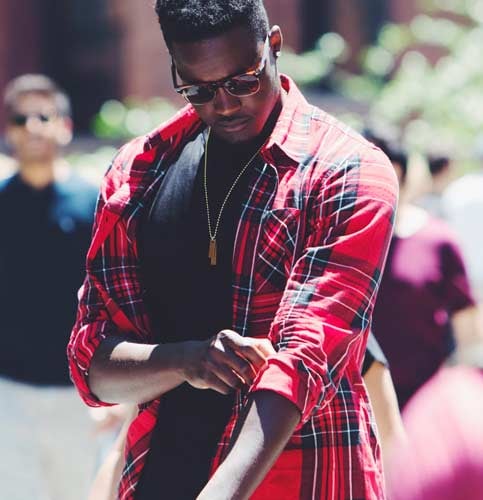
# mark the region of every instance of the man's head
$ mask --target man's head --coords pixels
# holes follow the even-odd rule
[[[52,80],[43,75],[28,74],[16,78],[8,84],[4,96],[4,104],[7,117],[6,138],[21,166],[34,163],[39,164],[52,162],[57,155],[59,146],[69,143],[72,137],[71,107],[68,97]]]
[[[180,93],[194,105],[199,116],[222,139],[235,143],[255,139],[263,129],[275,106],[280,103],[281,87],[276,65],[276,61],[282,45],[282,37],[279,27],[269,28],[268,19],[262,0],[157,0],[156,9],[163,34],[173,59],[173,83]]]
[[[369,129],[364,130],[364,136],[371,142],[382,150],[390,160],[395,170],[401,188],[405,185],[408,171],[408,157],[406,152],[393,140],[381,136]]]
[[[447,155],[435,153],[430,153],[427,157],[428,168],[431,175],[432,183],[432,191],[435,193],[442,193],[454,178],[454,170],[453,163]]]
[[[428,163],[428,166],[431,176],[437,176],[449,170],[450,166],[450,160],[447,156],[430,154],[427,159]]]

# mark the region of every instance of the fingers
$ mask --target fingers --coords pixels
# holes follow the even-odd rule
[[[270,340],[266,339],[248,339],[254,342],[257,346],[257,348],[261,351],[263,355],[267,358],[275,354],[276,354],[276,352]]]
[[[212,373],[225,384],[232,389],[240,389],[245,381],[237,375],[230,367],[225,364],[208,363],[207,367],[210,371]]]
[[[239,357],[246,359],[253,367],[257,371],[265,365],[267,357],[268,357],[276,352],[268,339],[263,339],[245,338],[230,330],[223,330],[217,336],[224,346],[228,347],[230,349]]]
[[[242,389],[243,384],[251,386],[257,373],[266,363],[267,358],[276,352],[268,339],[245,338],[230,330],[224,330],[216,335],[209,341],[205,341],[201,343],[196,343],[192,358],[188,357],[185,370],[186,381],[195,387],[201,389],[212,389],[222,394],[227,394],[234,390]]]
[[[251,385],[256,374],[253,367],[248,360],[238,355],[226,345],[219,340],[215,343],[211,355],[214,364],[219,367],[225,367],[229,371],[235,374],[244,384]]]
[[[230,385],[226,383],[221,379],[213,372],[210,372],[206,374],[204,379],[207,389],[211,389],[221,394],[227,395],[231,393],[233,389]]]

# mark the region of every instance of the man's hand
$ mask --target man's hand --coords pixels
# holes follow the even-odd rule
[[[185,343],[185,354],[182,369],[183,376],[188,383],[198,389],[212,389],[223,394],[227,394],[235,389],[239,389],[244,385],[251,385],[257,373],[264,365],[268,357],[276,352],[268,339],[259,339],[243,337],[231,330],[223,330],[207,341],[201,342],[194,341]]]

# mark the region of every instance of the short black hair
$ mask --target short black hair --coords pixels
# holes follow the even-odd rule
[[[4,94],[4,105],[8,114],[14,113],[16,103],[19,97],[26,94],[34,93],[48,96],[54,99],[57,113],[62,116],[71,117],[71,106],[69,96],[50,78],[41,74],[24,74],[13,79],[7,85]]]
[[[442,155],[436,155],[428,155],[427,159],[428,165],[429,170],[432,176],[437,175],[446,169],[450,165],[450,161],[449,157]]]
[[[211,38],[218,36],[233,28],[242,26],[247,28],[254,33],[258,40],[264,40],[269,30],[269,23],[267,13],[262,0],[156,0],[155,7],[161,29],[168,48],[171,48],[173,42],[194,42]]]
[[[408,156],[405,150],[393,139],[383,137],[369,129],[365,129],[363,134],[367,139],[382,150],[390,160],[393,165],[396,164],[401,168],[401,182],[404,183],[406,179],[408,171]]]
[[[408,156],[406,152],[400,145],[396,144],[392,144],[388,143],[385,150],[381,148],[388,157],[392,164],[396,164],[400,167],[401,171],[401,182],[404,183],[407,177],[408,169]]]

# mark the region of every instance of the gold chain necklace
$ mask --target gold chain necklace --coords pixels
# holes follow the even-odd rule
[[[235,179],[227,193],[222,203],[216,222],[214,230],[213,232],[210,214],[207,180],[208,147],[211,130],[210,128],[207,135],[204,160],[204,190],[207,216],[209,239],[210,237],[208,256],[211,266],[216,266],[217,262],[217,244],[216,239],[223,211],[227,202],[231,195],[236,185],[244,173],[261,150],[263,145],[259,148],[241,170]]]

